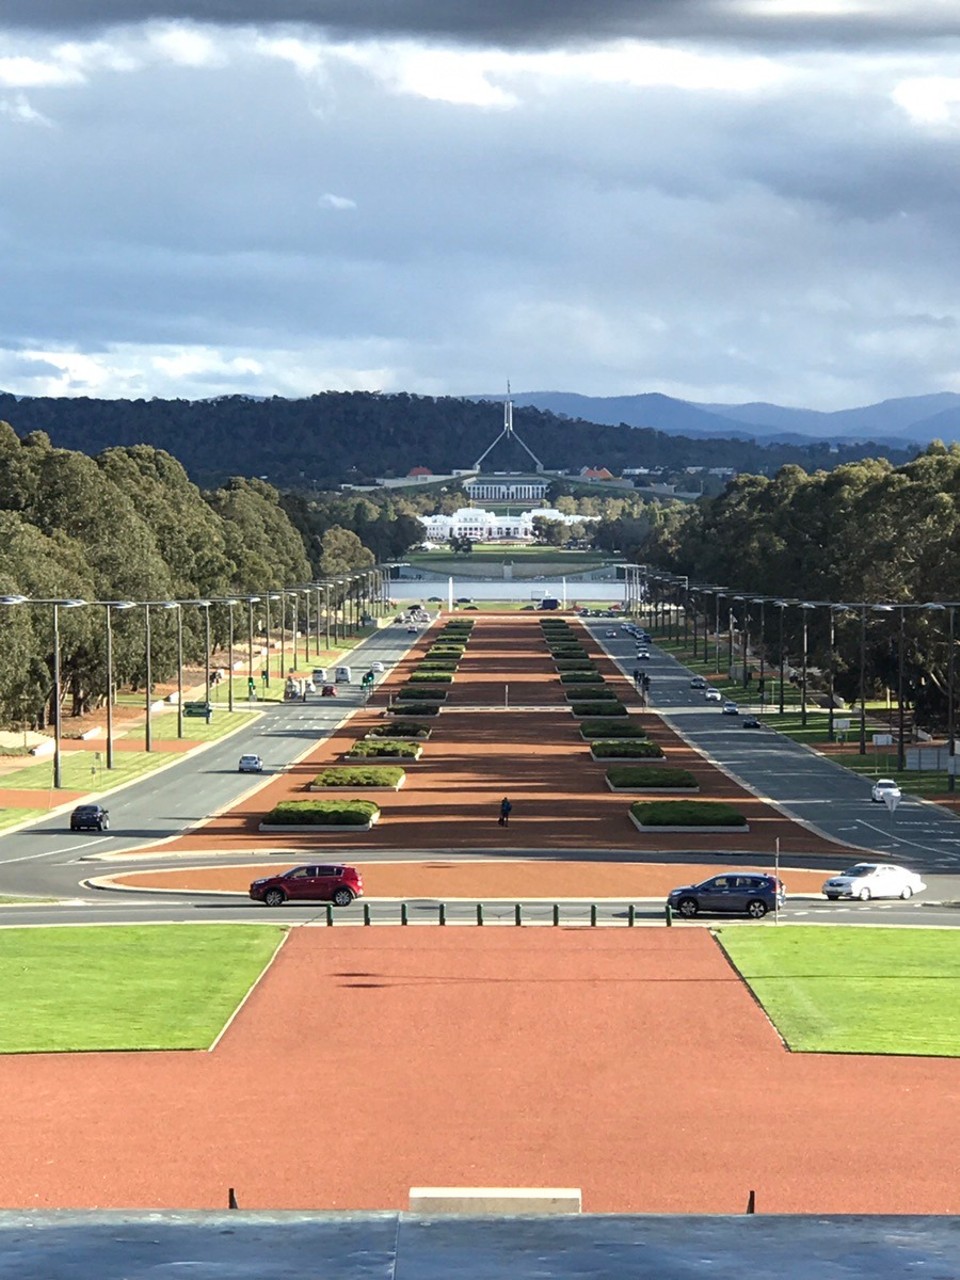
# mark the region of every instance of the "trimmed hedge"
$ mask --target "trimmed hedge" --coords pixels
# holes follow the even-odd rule
[[[440,707],[438,703],[434,702],[428,704],[414,701],[408,701],[401,705],[386,708],[391,715],[422,716],[433,716],[439,713]]]
[[[405,776],[404,768],[395,765],[371,766],[336,766],[325,769],[314,778],[312,785],[316,787],[364,787],[368,786],[395,787]]]
[[[449,672],[427,671],[418,669],[410,674],[408,681],[410,683],[450,684],[453,680],[453,674]]]
[[[560,672],[559,676],[561,683],[566,685],[603,684],[605,679],[598,671],[588,669],[571,672]]]
[[[567,659],[554,659],[554,664],[558,673],[571,674],[580,671],[599,673],[596,664],[590,658],[575,658]]]
[[[617,787],[628,787],[635,786],[664,789],[685,789],[696,788],[698,784],[694,774],[686,769],[673,767],[613,765],[606,772],[606,776],[611,785]]]
[[[646,730],[639,724],[632,722],[621,724],[611,724],[604,720],[593,721],[585,719],[580,726],[580,731],[583,737],[589,739],[611,739],[615,738],[626,739],[647,739]]]
[[[595,700],[599,699],[605,701],[619,701],[618,696],[614,689],[604,686],[601,681],[599,688],[591,685],[583,686],[569,686],[564,688],[564,693],[568,700],[572,701]]]
[[[630,807],[631,812],[643,826],[712,826],[742,827],[747,825],[745,816],[730,805],[721,802],[701,800],[668,800],[664,801],[636,801]]]
[[[447,693],[446,689],[428,688],[413,688],[403,687],[396,693],[396,698],[401,701],[412,702],[441,702],[446,699]]]
[[[346,756],[347,760],[354,759],[400,756],[416,760],[417,753],[421,748],[421,743],[404,739],[383,737],[379,737],[373,740],[359,740],[355,742]]]
[[[579,718],[600,717],[609,717],[628,716],[628,711],[625,705],[618,701],[612,701],[608,703],[602,702],[594,702],[572,703],[571,708],[574,716]]]
[[[446,672],[452,673],[457,671],[459,666],[459,659],[455,657],[439,657],[435,658],[427,657],[417,665],[416,671],[425,672],[434,671],[439,673]]]
[[[591,740],[590,748],[596,758],[621,757],[631,757],[639,759],[664,759],[664,753],[659,745],[644,739],[623,738]]]
[[[394,739],[402,737],[415,739],[423,741],[430,737],[431,729],[414,721],[396,721],[392,723],[376,726],[366,734],[366,738],[380,739],[385,738]]]
[[[289,800],[281,802],[263,818],[264,825],[331,825],[352,826],[368,824],[381,810],[375,802],[364,800]]]

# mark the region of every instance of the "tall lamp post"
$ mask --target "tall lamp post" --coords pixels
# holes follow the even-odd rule
[[[905,768],[905,726],[904,703],[904,661],[905,639],[905,611],[907,606],[903,604],[891,605],[873,605],[874,611],[889,613],[899,610],[900,616],[898,632],[897,677],[898,718],[897,747],[897,771],[902,772]]]
[[[816,607],[812,602],[800,602],[799,606],[802,611],[802,664],[801,687],[801,727],[807,727],[807,681],[808,659],[808,612]]]
[[[743,619],[741,638],[742,654],[742,687],[746,689],[749,681],[748,656],[750,637],[750,598],[740,595],[732,597],[742,605]]]
[[[106,767],[109,771],[114,767],[113,722],[114,689],[112,610],[127,610],[135,607],[135,601],[101,601],[105,608],[106,640],[106,665],[107,677],[106,700],[107,735],[106,752]]]
[[[787,600],[780,599],[775,602],[779,610],[779,627],[778,648],[779,670],[779,715],[783,717],[785,708],[784,695],[785,663],[785,645],[784,622],[785,610],[787,606]]]
[[[759,604],[760,614],[759,647],[760,653],[760,669],[758,691],[761,712],[762,716],[766,693],[765,632],[765,597],[753,599],[752,604]]]
[[[152,717],[151,712],[152,678],[151,610],[153,607],[169,610],[180,608],[176,601],[151,601],[142,603],[145,611],[145,730],[144,748],[146,752],[152,752]]]
[[[956,602],[945,603],[931,602],[923,606],[928,609],[947,612],[949,620],[948,643],[948,695],[947,718],[948,753],[948,769],[947,786],[948,792],[953,793],[956,789],[956,778],[954,762],[956,753],[954,700],[955,692],[955,618]]]
[[[717,590],[715,593],[715,671],[718,675],[720,671],[720,600],[726,596],[725,590]]]

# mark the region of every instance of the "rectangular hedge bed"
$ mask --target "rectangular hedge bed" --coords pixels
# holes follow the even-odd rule
[[[309,785],[310,791],[329,788],[381,788],[396,791],[404,784],[405,776],[404,768],[394,765],[368,766],[334,766],[323,770]]]
[[[684,833],[744,833],[750,830],[744,815],[729,805],[721,802],[698,800],[663,800],[659,801],[636,801],[630,806],[629,817],[639,831],[650,831]]]
[[[350,827],[355,830],[367,830],[379,820],[381,810],[375,802],[364,800],[312,800],[283,801],[265,815],[258,830],[266,832],[310,832],[318,829]]]
[[[433,671],[423,671],[419,669],[411,673],[408,679],[410,683],[418,683],[449,684],[453,682],[453,675],[451,672]]]
[[[418,739],[424,741],[428,739],[432,732],[430,728],[415,721],[398,721],[376,726],[365,735],[365,739],[379,739],[386,738],[394,740],[400,738]]]
[[[590,746],[591,757],[598,761],[625,760],[651,760],[662,761],[666,756],[659,745],[644,739],[631,739],[598,740],[591,741]]]
[[[559,678],[562,685],[604,684],[604,678],[594,667],[570,672],[564,671],[559,672]]]
[[[614,765],[606,771],[606,782],[611,791],[631,792],[642,791],[675,791],[692,794],[700,791],[695,775],[687,769],[648,765],[644,766]]]
[[[387,708],[388,714],[400,716],[434,716],[439,714],[440,706],[437,702],[421,703],[414,701],[410,701]]]
[[[619,701],[602,702],[593,701],[589,702],[574,702],[570,704],[573,715],[578,718],[624,717],[628,715],[627,707]]]
[[[647,739],[647,733],[641,724],[634,722],[613,724],[606,720],[584,720],[580,725],[580,732],[584,740],[590,741],[594,739]]]
[[[418,688],[402,687],[396,695],[397,700],[408,702],[443,702],[447,696],[447,690],[439,688]]]
[[[607,702],[619,700],[616,691],[602,684],[596,687],[592,685],[580,686],[569,686],[564,688],[564,694],[569,701],[578,702],[600,700]]]
[[[396,760],[413,762],[419,759],[424,749],[419,742],[398,738],[379,737],[375,739],[358,740],[343,758],[348,761],[371,759]]]

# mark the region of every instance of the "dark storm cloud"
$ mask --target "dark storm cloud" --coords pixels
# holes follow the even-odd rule
[[[960,7],[945,0],[927,0],[918,6],[905,0],[876,0],[850,13],[803,13],[800,2],[783,15],[762,4],[740,0],[6,0],[0,20],[5,26],[39,30],[79,30],[152,20],[183,20],[226,25],[306,24],[343,37],[398,36],[459,41],[478,44],[547,46],[600,41],[624,37],[710,39],[820,45],[887,42],[908,37],[919,40],[960,34]]]

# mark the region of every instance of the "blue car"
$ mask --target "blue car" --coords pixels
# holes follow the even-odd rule
[[[785,892],[783,884],[772,875],[756,872],[731,872],[715,876],[698,884],[683,886],[672,890],[666,902],[678,915],[691,919],[701,912],[744,914],[758,920],[784,903]]]

